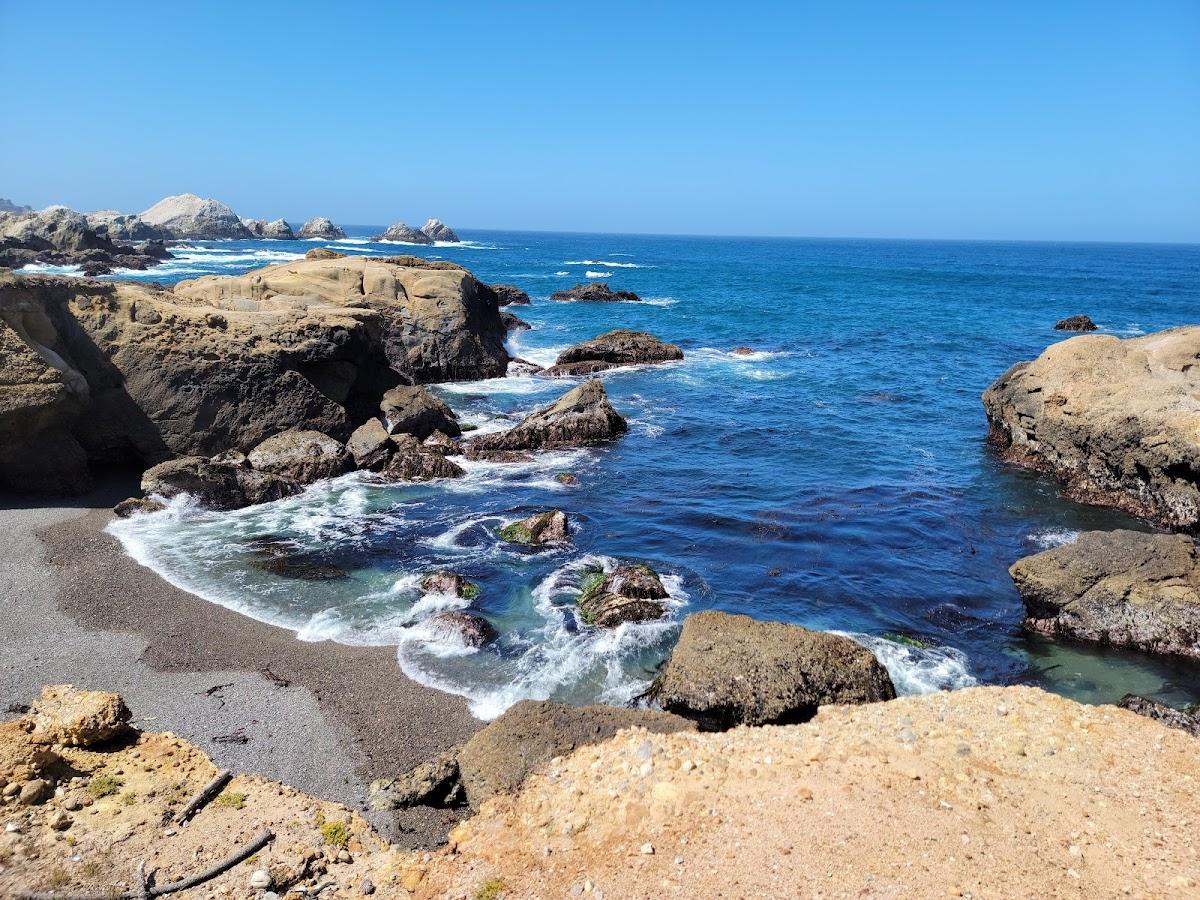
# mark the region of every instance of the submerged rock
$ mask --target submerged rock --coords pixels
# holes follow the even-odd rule
[[[386,463],[396,447],[386,429],[378,418],[371,418],[352,433],[346,445],[348,451],[359,469],[380,470]]]
[[[613,291],[606,282],[580,283],[569,289],[555,292],[549,298],[554,301],[628,302],[640,302],[641,298],[637,294],[627,291]]]
[[[638,727],[654,733],[666,733],[695,730],[694,724],[678,716],[655,711],[601,706],[571,706],[550,701],[525,700],[516,704],[469,740],[458,755],[458,767],[468,802],[475,809],[489,797],[517,790],[527,776],[558,756],[563,756],[580,747],[603,742],[622,729]]]
[[[744,346],[735,347],[731,352],[735,355],[740,356],[749,356],[754,354],[755,352],[752,348]]]
[[[327,217],[316,217],[305,222],[298,233],[298,237],[304,239],[318,239],[335,240],[344,239],[346,235],[343,229],[333,224]]]
[[[821,705],[867,703],[893,699],[897,692],[886,670],[868,649],[848,638],[783,623],[757,621],[747,616],[708,611],[688,615],[675,649],[647,694],[667,711],[695,720],[704,730],[724,730],[740,725],[791,724],[808,721]]]
[[[156,226],[168,232],[173,239],[182,240],[248,239],[254,236],[232,209],[216,200],[202,198],[194,194],[188,193],[166,197],[139,214],[140,218],[149,225]]]
[[[283,538],[266,537],[249,541],[244,546],[252,555],[249,561],[251,567],[285,578],[309,581],[323,581],[340,580],[350,576],[347,571],[318,552],[302,550],[296,542]]]
[[[429,218],[419,231],[432,241],[437,241],[457,243],[461,240],[454,231],[440,220],[435,218]]]
[[[1151,534],[1122,530],[1110,532],[1087,532],[1073,542],[1019,560],[1009,570],[1026,607],[1025,627],[1048,636],[1152,652],[1200,658],[1200,560],[1194,540],[1186,535]]]
[[[662,618],[667,611],[663,602],[669,595],[656,572],[645,564],[623,564],[607,575],[599,568],[586,571],[578,603],[581,618],[587,624],[603,628],[611,628],[626,622],[641,622]]]
[[[427,245],[432,245],[434,240],[421,231],[413,228],[404,223],[397,223],[388,227],[384,232],[372,239],[376,241],[388,241]]]
[[[1200,525],[1200,370],[1200,326],[1190,326],[1125,340],[1103,335],[1084,335],[1054,344],[1033,361],[1015,364],[982,395],[990,426],[990,439],[1009,462],[1054,474],[1074,500],[1113,506],[1172,529],[1191,529]]]
[[[685,356],[678,346],[665,343],[649,333],[620,329],[616,329],[573,346],[559,355],[555,364],[545,370],[543,374],[554,376],[563,375],[585,375],[624,365],[648,364],[682,360]]]
[[[468,647],[478,648],[497,640],[498,634],[494,626],[480,615],[458,610],[436,613],[424,622],[424,626],[435,636],[456,639]]]
[[[380,409],[385,428],[391,434],[406,433],[422,440],[439,431],[449,436],[458,436],[462,432],[453,411],[441,400],[420,385],[401,385],[386,391],[381,402]]]
[[[527,292],[514,285],[506,284],[492,284],[488,286],[497,295],[498,301],[498,305],[502,307],[512,305],[528,305],[530,302],[530,298]]]
[[[397,449],[382,471],[384,478],[394,481],[425,481],[446,478],[461,478],[466,472],[443,454],[423,446],[413,435],[402,434],[392,437]]]
[[[247,455],[247,462],[257,471],[280,476],[300,484],[309,484],[322,479],[335,477],[349,470],[350,460],[345,447],[341,442],[318,431],[308,430],[289,430],[269,438],[258,445]]]
[[[1055,326],[1055,330],[1060,330],[1080,332],[1091,332],[1097,330],[1097,325],[1087,315],[1074,315],[1058,321]]]
[[[1127,694],[1116,704],[1121,708],[1155,720],[1167,727],[1178,729],[1200,738],[1200,714],[1190,711],[1177,709],[1166,704],[1133,694]]]
[[[517,427],[501,433],[484,435],[471,441],[467,455],[487,456],[497,451],[515,451],[584,446],[612,439],[625,432],[628,426],[624,418],[613,408],[601,383],[595,380],[591,380],[569,391],[551,405],[529,415]]]
[[[506,542],[530,545],[541,545],[565,542],[569,537],[568,521],[565,513],[556,509],[536,514],[523,520],[511,523],[500,529],[499,537]]]

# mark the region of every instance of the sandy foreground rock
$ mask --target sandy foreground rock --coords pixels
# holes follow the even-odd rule
[[[1050,346],[1035,361],[1016,363],[982,395],[991,430],[991,438],[1009,461],[1056,475],[1073,499],[1112,506],[1172,529],[1190,529],[1200,525],[1200,341],[1200,326],[1189,326],[1125,340],[1105,335],[1083,335]]]

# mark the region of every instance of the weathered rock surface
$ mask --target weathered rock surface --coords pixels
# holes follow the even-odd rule
[[[443,454],[423,445],[413,435],[397,434],[392,438],[397,448],[381,472],[385,479],[396,481],[425,481],[446,478],[457,478],[466,474],[463,469]]]
[[[1200,717],[1197,713],[1178,709],[1147,698],[1132,694],[1126,694],[1117,704],[1121,709],[1126,709],[1159,722],[1165,726],[1183,731],[1196,737],[1200,737]]]
[[[1009,570],[1026,606],[1025,627],[1050,636],[1152,652],[1200,658],[1200,563],[1195,542],[1186,535],[1148,534],[1125,530],[1083,533],[1076,541],[1017,561]]]
[[[242,224],[256,237],[265,239],[286,240],[295,240],[296,236],[291,227],[284,219],[278,219],[270,222],[254,219],[242,219]]]
[[[113,241],[134,242],[171,240],[171,234],[165,230],[149,224],[136,215],[124,214],[114,210],[104,210],[86,214],[86,222],[96,233]]]
[[[420,232],[433,241],[452,242],[457,243],[461,240],[452,229],[440,220],[435,218],[429,218],[421,228]]]
[[[82,747],[88,747],[121,737],[129,731],[130,712],[119,695],[108,692],[77,689],[71,685],[52,685],[44,688],[38,698],[34,700],[26,719],[30,726],[28,732],[32,740],[43,743]]]
[[[527,416],[519,425],[505,432],[485,435],[471,440],[467,455],[485,456],[494,452],[531,450],[590,445],[615,438],[627,430],[627,422],[612,406],[600,381],[591,380],[570,390],[554,403]]]
[[[247,461],[255,470],[279,476],[301,484],[309,484],[321,479],[336,477],[350,469],[350,457],[344,445],[336,439],[315,430],[289,430],[273,436],[260,443],[247,456]]]
[[[621,729],[640,727],[654,734],[694,730],[694,724],[680,717],[660,712],[601,706],[570,706],[550,701],[525,700],[518,703],[469,740],[458,755],[458,766],[468,802],[474,808],[492,796],[517,790],[528,775],[554,758],[565,755],[580,747],[605,741]]]
[[[468,647],[480,648],[496,640],[498,633],[489,621],[477,614],[459,610],[452,610],[435,614],[421,625],[428,633],[440,639],[449,639],[456,640]]]
[[[422,232],[404,223],[397,223],[390,226],[381,234],[375,237],[374,241],[388,241],[427,245],[433,244],[433,239]]]
[[[114,514],[120,518],[128,518],[134,515],[139,514],[158,512],[166,508],[162,502],[151,498],[139,498],[131,497],[117,503],[113,508]]]
[[[1091,332],[1097,330],[1097,325],[1087,315],[1074,315],[1058,321],[1055,326],[1055,330],[1060,330],[1080,332]]]
[[[421,383],[500,377],[506,370],[508,355],[504,348],[506,333],[490,290],[458,265],[406,256],[383,258],[306,259],[263,268],[239,277],[210,276],[180,283],[175,294],[213,305],[243,309],[304,309],[327,306],[340,307],[359,315],[368,310],[379,317],[377,328],[392,367]]]
[[[651,334],[624,329],[616,329],[574,345],[559,355],[554,365],[545,369],[543,374],[551,376],[591,374],[618,366],[648,364],[682,360],[685,356],[678,346],[666,343]]]
[[[434,758],[419,765],[406,774],[396,779],[378,780],[370,785],[370,808],[377,810],[401,809],[419,805],[442,808],[465,805],[466,800],[459,773],[458,756],[463,746],[459,744],[451,747]]]
[[[429,574],[421,581],[421,589],[427,593],[443,594],[460,597],[471,600],[478,596],[480,592],[479,586],[471,582],[459,574],[448,570],[441,570]]]
[[[500,313],[501,320],[506,332],[531,330],[532,326],[524,320],[507,311],[502,309]],[[542,367],[538,367],[540,371]]]
[[[530,302],[530,298],[527,292],[511,284],[491,284],[490,287],[496,294],[498,298],[498,302],[501,307],[512,305],[528,305]]]
[[[95,227],[81,214],[62,206],[52,206],[40,211],[17,214],[0,213],[0,267],[19,268],[32,263],[59,265],[79,265],[86,275],[106,274],[118,267],[143,270],[170,256],[159,243],[148,243],[138,247],[116,242],[109,233],[107,226]]]
[[[202,198],[194,194],[187,193],[164,198],[139,214],[140,218],[149,225],[165,229],[177,240],[247,239],[253,236],[233,210],[216,200]]]
[[[385,427],[378,418],[371,418],[352,433],[345,446],[358,469],[377,470],[384,466],[395,449],[395,445]]]
[[[301,484],[278,475],[256,471],[247,464],[224,461],[219,457],[207,458],[195,456],[187,456],[165,461],[146,470],[141,478],[141,488],[145,494],[169,498],[182,494],[190,495],[207,507],[220,510],[235,509],[254,504],[273,501],[299,493],[303,489]]]
[[[302,239],[317,239],[336,240],[343,239],[347,236],[344,231],[325,217],[316,217],[304,223],[298,233],[298,237]]]
[[[877,702],[894,698],[897,693],[886,670],[869,650],[849,638],[778,622],[761,622],[746,616],[707,611],[688,616],[675,649],[647,694],[665,710],[697,721],[705,730],[723,730],[739,725],[792,724],[809,720],[821,705]]]
[[[620,565],[612,572],[607,574],[601,569],[586,571],[577,605],[584,623],[603,628],[611,628],[626,622],[643,622],[661,618],[666,612],[665,601],[669,595],[656,572],[648,566],[634,563]]]
[[[452,410],[442,401],[420,385],[399,385],[384,394],[380,407],[381,416],[386,429],[390,434],[407,433],[422,441],[438,431],[452,437],[460,435],[461,429]]]
[[[560,510],[549,510],[509,524],[500,529],[499,536],[503,541],[534,546],[565,542],[569,537],[569,528],[567,516]]]
[[[550,299],[556,301],[624,302],[640,302],[641,298],[635,293],[628,291],[613,291],[606,282],[591,282],[578,284],[572,288],[552,293]]]
[[[1190,530],[1200,525],[1200,359],[1200,326],[1190,326],[1125,340],[1103,335],[1080,336],[1052,345],[1034,361],[1015,364],[984,393],[983,402],[991,428],[990,439],[1010,462],[1056,475],[1072,498],[1086,502],[1114,506],[1165,527]]]

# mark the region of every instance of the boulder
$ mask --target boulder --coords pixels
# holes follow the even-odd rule
[[[400,434],[392,437],[397,448],[382,471],[382,475],[389,481],[426,481],[438,479],[462,477],[465,473],[463,469],[444,455],[425,447],[412,435]]]
[[[685,357],[679,346],[665,343],[651,334],[624,329],[616,329],[577,344],[560,354],[554,365],[546,369],[543,374],[551,376],[591,374],[619,366],[657,363],[681,360]]]
[[[1058,321],[1055,325],[1055,330],[1061,330],[1079,332],[1089,332],[1096,331],[1098,327],[1087,315],[1074,315]]]
[[[336,240],[343,239],[347,236],[342,229],[331,222],[327,217],[316,217],[305,222],[298,233],[298,237],[302,239],[315,239]]]
[[[488,286],[497,295],[498,305],[502,307],[510,305],[528,305],[530,302],[530,298],[527,292],[513,285],[507,284],[492,284]]]
[[[569,289],[552,293],[550,299],[554,301],[626,302],[640,302],[641,298],[637,294],[627,291],[613,291],[606,282],[591,282],[578,284]]]
[[[36,739],[29,733],[30,723],[22,719],[0,722],[0,789],[17,790],[9,786],[15,783],[20,784],[48,774],[63,763],[61,755],[52,748],[53,744]]]
[[[0,217],[0,236],[11,238],[24,244],[62,251],[75,252],[90,250],[112,250],[112,239],[98,233],[89,223],[85,216],[64,206],[50,206],[38,212]]]
[[[318,480],[335,477],[349,470],[350,460],[345,446],[338,440],[318,431],[310,430],[289,430],[269,438],[259,444],[247,456],[247,461],[256,471],[275,475],[300,484],[310,484]]]
[[[1026,627],[1048,636],[1152,652],[1200,658],[1200,559],[1192,537],[1121,530],[1109,532],[1086,532],[1073,542],[1019,560],[1009,570],[1024,603]]]
[[[381,415],[386,430],[391,434],[406,433],[423,440],[438,431],[450,436],[461,435],[461,430],[452,410],[442,401],[420,385],[400,385],[384,393],[380,408]]]
[[[213,305],[245,309],[310,310],[328,307],[340,308],[343,314],[359,316],[373,312],[378,334],[392,368],[419,383],[480,379],[503,376],[507,366],[506,333],[489,290],[462,267],[441,261],[426,261],[411,255],[385,258],[306,259],[268,267],[238,277],[210,276],[182,282],[175,287],[176,295]]]
[[[656,572],[645,564],[623,564],[609,574],[598,568],[585,571],[582,588],[578,601],[580,616],[586,624],[602,628],[612,628],[626,622],[638,622],[655,620],[665,616],[666,608],[663,602],[669,595]]]
[[[778,622],[760,622],[747,616],[708,611],[688,615],[675,649],[647,694],[665,710],[697,721],[702,729],[718,731],[741,725],[792,724],[809,720],[821,705],[866,703],[894,699],[897,693],[886,670],[869,650],[849,638]]]
[[[44,688],[25,718],[30,738],[37,742],[70,746],[88,747],[121,737],[130,732],[130,713],[120,696],[114,693],[78,689],[71,685],[52,685]]]
[[[331,250],[327,248],[312,248],[305,253],[305,258],[311,260],[322,260],[343,259],[347,257],[347,254]]]
[[[1155,720],[1167,727],[1181,730],[1195,737],[1200,737],[1200,715],[1193,711],[1181,710],[1153,700],[1133,694],[1127,694],[1116,704],[1121,708]]]
[[[566,542],[569,537],[569,529],[567,517],[561,510],[549,510],[509,524],[500,529],[498,537],[507,542],[535,546]]]
[[[194,456],[187,456],[169,460],[147,469],[142,475],[141,486],[143,493],[169,498],[186,493],[210,509],[229,510],[279,499],[299,493],[303,487],[298,483],[274,474],[254,471],[250,466]]]
[[[599,381],[591,380],[570,390],[552,404],[527,416],[519,425],[507,431],[475,438],[469,445],[468,455],[486,456],[497,451],[515,451],[583,446],[598,443],[615,438],[627,430],[628,426],[624,418],[619,415],[608,400],[603,386]]]
[[[421,581],[421,588],[425,593],[442,594],[473,600],[480,595],[480,587],[454,572],[441,570],[428,575]]]
[[[352,433],[345,447],[359,469],[374,470],[382,469],[396,447],[386,429],[378,418],[371,418]]]
[[[114,514],[120,518],[128,518],[134,515],[161,511],[166,508],[165,504],[153,498],[137,498],[131,497],[116,504],[113,508]]]
[[[419,231],[432,241],[437,241],[457,243],[461,241],[454,231],[440,220],[435,218],[429,218]]]
[[[497,640],[498,634],[493,625],[480,615],[460,610],[452,610],[435,614],[423,622],[423,626],[431,636],[456,640],[468,647],[479,648]]]
[[[475,809],[488,798],[517,790],[529,775],[559,756],[565,756],[580,747],[604,742],[623,729],[642,728],[654,734],[696,730],[694,724],[678,716],[649,710],[619,708],[601,705],[577,707],[550,701],[525,700],[516,704],[469,740],[458,755],[458,768],[468,802]]]
[[[386,241],[407,243],[411,244],[432,245],[434,240],[421,231],[413,228],[404,223],[396,223],[387,228],[384,232],[373,239],[378,242]]]
[[[458,757],[463,745],[456,744],[432,759],[420,764],[405,775],[393,780],[378,780],[371,783],[369,791],[369,805],[372,810],[390,810],[421,806],[444,808],[465,805],[465,796],[460,779]]]
[[[544,371],[544,367],[523,358],[514,357],[510,362],[508,372],[509,376],[530,376],[538,374]]]
[[[731,352],[735,355],[740,356],[748,356],[753,355],[755,351],[752,348],[744,346],[735,347]]]
[[[1050,346],[1034,361],[1015,364],[984,393],[983,402],[990,425],[990,440],[1010,462],[1055,475],[1073,499],[1116,507],[1169,529],[1193,529],[1200,525],[1200,365],[1200,326],[1190,326],[1126,340],[1104,335],[1082,335]]]
[[[440,454],[444,456],[455,455],[459,455],[461,451],[458,445],[447,435],[444,432],[436,431],[423,441],[423,446],[429,450]]]
[[[202,198],[194,194],[187,193],[164,198],[139,214],[140,218],[149,225],[158,227],[168,232],[175,240],[186,240],[248,239],[254,237],[233,210],[216,200]]]

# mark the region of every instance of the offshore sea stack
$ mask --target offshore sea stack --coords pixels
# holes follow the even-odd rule
[[[138,215],[147,224],[165,229],[177,240],[249,239],[255,237],[232,209],[219,201],[203,198],[190,193],[165,197]]]
[[[304,223],[297,235],[299,239],[314,239],[337,240],[343,239],[347,236],[343,230],[329,219],[324,217],[316,217]]]
[[[983,394],[983,402],[990,425],[990,440],[1013,463],[1055,475],[1072,498],[1089,503],[1113,506],[1166,528],[1194,530],[1200,523],[1200,365],[1200,326],[1189,326],[1125,340],[1105,335],[1082,335],[1050,346],[1035,361],[1016,363]]]
[[[1200,659],[1200,555],[1192,538],[1186,535],[1151,534],[1126,530],[1085,533],[1075,541],[1020,560],[1009,571],[1025,603],[1025,627],[1052,637]]]
[[[300,260],[235,278],[203,278],[166,290],[153,285],[0,274],[0,486],[29,492],[77,493],[90,487],[90,466],[110,464],[152,465],[177,457],[197,457],[210,467],[229,463],[208,458],[226,451],[247,452],[279,432],[307,428],[343,442],[358,425],[377,415],[384,392],[404,382],[494,377],[503,374],[508,363],[498,311],[486,288],[458,267],[427,268],[371,259]],[[279,486],[255,476],[251,492],[270,496]],[[234,471],[220,470],[246,493],[241,465]]]
[[[381,234],[375,237],[374,241],[387,241],[426,245],[432,245],[434,240],[422,231],[411,227],[404,223],[397,223],[390,226]]]
[[[552,293],[550,299],[554,301],[619,302],[640,302],[641,298],[635,293],[628,291],[613,291],[606,282],[592,282],[577,284],[571,288]]]
[[[519,425],[505,432],[485,435],[471,441],[467,449],[468,455],[484,456],[495,453],[584,446],[610,440],[624,433],[628,428],[626,420],[613,408],[601,383],[595,380],[591,380],[569,391],[552,404],[527,416]]]
[[[592,374],[620,366],[658,363],[682,360],[685,356],[678,346],[666,343],[649,333],[622,329],[616,329],[572,346],[558,356],[555,364],[544,370],[542,374],[549,376]]]

